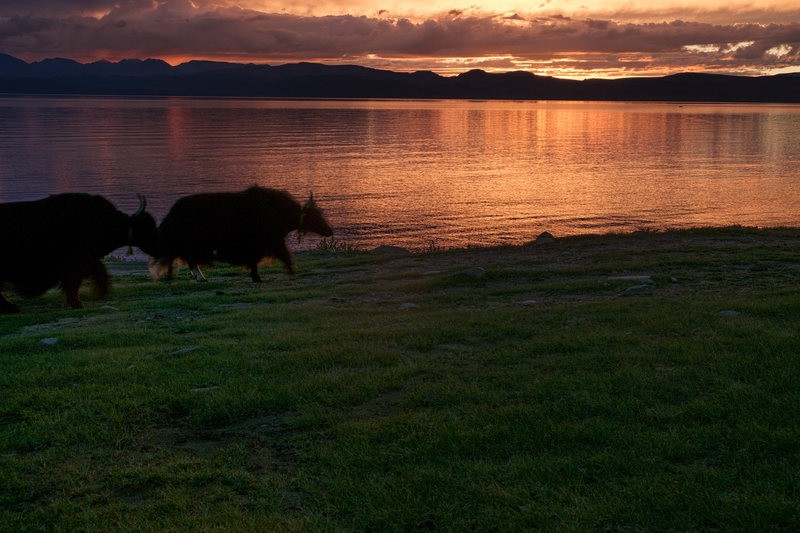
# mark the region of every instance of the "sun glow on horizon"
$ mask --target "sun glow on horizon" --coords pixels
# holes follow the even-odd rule
[[[537,60],[517,59],[512,56],[419,58],[409,57],[383,57],[372,54],[363,57],[341,58],[306,58],[301,61],[329,65],[356,65],[383,70],[411,73],[421,71],[429,71],[441,76],[456,76],[472,70],[482,70],[488,73],[504,73],[518,71],[529,72],[536,75],[575,80],[592,79],[617,79],[631,77],[660,77],[680,73],[713,73],[743,76],[759,76],[795,73],[800,72],[800,65],[769,69],[737,68],[730,67],[711,70],[704,66],[686,65],[679,67],[666,67],[657,65],[651,57],[634,55],[622,56],[604,66],[602,58],[594,58],[587,54],[575,54]],[[247,64],[276,66],[301,62],[296,58],[284,58],[264,60],[254,57],[225,55],[196,57],[190,56],[167,56],[158,58],[173,66],[195,61],[217,61]],[[626,63],[635,64],[634,68],[626,67]],[[785,49],[778,49],[777,54],[785,53]],[[642,65],[653,62],[649,67]],[[692,47],[688,51],[697,51]]]

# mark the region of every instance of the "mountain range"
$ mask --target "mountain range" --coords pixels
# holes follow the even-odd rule
[[[264,97],[322,98],[431,98],[541,100],[594,100],[800,103],[800,73],[754,77],[690,73],[678,74],[662,77],[572,80],[537,75],[522,71],[496,73],[474,70],[454,76],[442,76],[429,71],[397,72],[350,65],[335,66],[312,63],[293,63],[276,66],[208,61],[192,61],[175,66],[156,59],[82,63],[68,59],[56,58],[30,63],[6,54],[0,54],[0,94],[53,94]]]

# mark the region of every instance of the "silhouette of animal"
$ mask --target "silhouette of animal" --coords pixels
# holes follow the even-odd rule
[[[169,280],[176,258],[184,261],[197,281],[206,281],[199,265],[210,265],[217,261],[250,268],[250,278],[257,283],[262,281],[257,267],[264,258],[278,258],[290,274],[294,273],[293,259],[284,241],[288,233],[296,229],[302,236],[306,231],[329,237],[334,233],[311,195],[303,207],[285,191],[255,186],[240,192],[199,193],[178,199],[161,223],[159,230],[162,246],[167,254],[156,261],[157,274],[163,274],[165,269]]]
[[[153,217],[146,211],[146,199],[139,195],[140,204],[138,210],[130,216],[119,211],[105,197],[81,193],[64,193],[33,201],[14,202],[0,204],[0,248],[3,252],[3,259],[0,263],[0,292],[7,283],[18,293],[27,297],[37,296],[60,284],[70,308],[80,308],[79,288],[84,278],[91,278],[98,296],[107,296],[110,286],[108,273],[101,259],[110,252],[125,245],[136,246],[150,255],[159,254],[157,225]],[[19,307],[8,300],[0,293],[0,313],[19,312]]]

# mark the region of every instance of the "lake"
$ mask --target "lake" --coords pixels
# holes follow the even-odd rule
[[[0,97],[0,202],[36,199],[56,192],[79,191],[103,194],[128,213],[137,207],[136,192],[147,196],[149,210],[160,220],[177,198],[194,192],[236,190],[256,184],[287,190],[302,202],[312,190],[336,232],[337,239],[366,249],[384,243],[417,249],[525,243],[546,230],[557,236],[580,234],[739,224],[749,226],[800,226],[800,105],[571,102],[204,99],[182,98],[22,97]]]

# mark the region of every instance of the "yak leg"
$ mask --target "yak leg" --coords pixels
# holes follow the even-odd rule
[[[197,263],[188,263],[190,273],[195,281],[204,282],[208,281]]]
[[[20,312],[19,307],[9,301],[0,293],[0,313],[16,313]]]
[[[95,292],[98,297],[104,297],[108,296],[110,289],[110,282],[107,270],[100,260],[97,260],[89,265],[86,274],[90,276],[94,284]]]
[[[254,283],[260,283],[262,282],[262,278],[260,276],[258,272],[258,268],[257,263],[253,263],[251,267],[250,274],[251,278]]]
[[[276,248],[275,257],[281,261],[284,265],[286,269],[289,274],[295,274],[292,257],[290,252],[286,246],[285,242],[281,241]]]
[[[82,306],[79,295],[79,290],[82,280],[81,276],[74,275],[69,277],[66,279],[62,280],[62,288],[65,295],[68,306],[74,309],[81,308]]]

